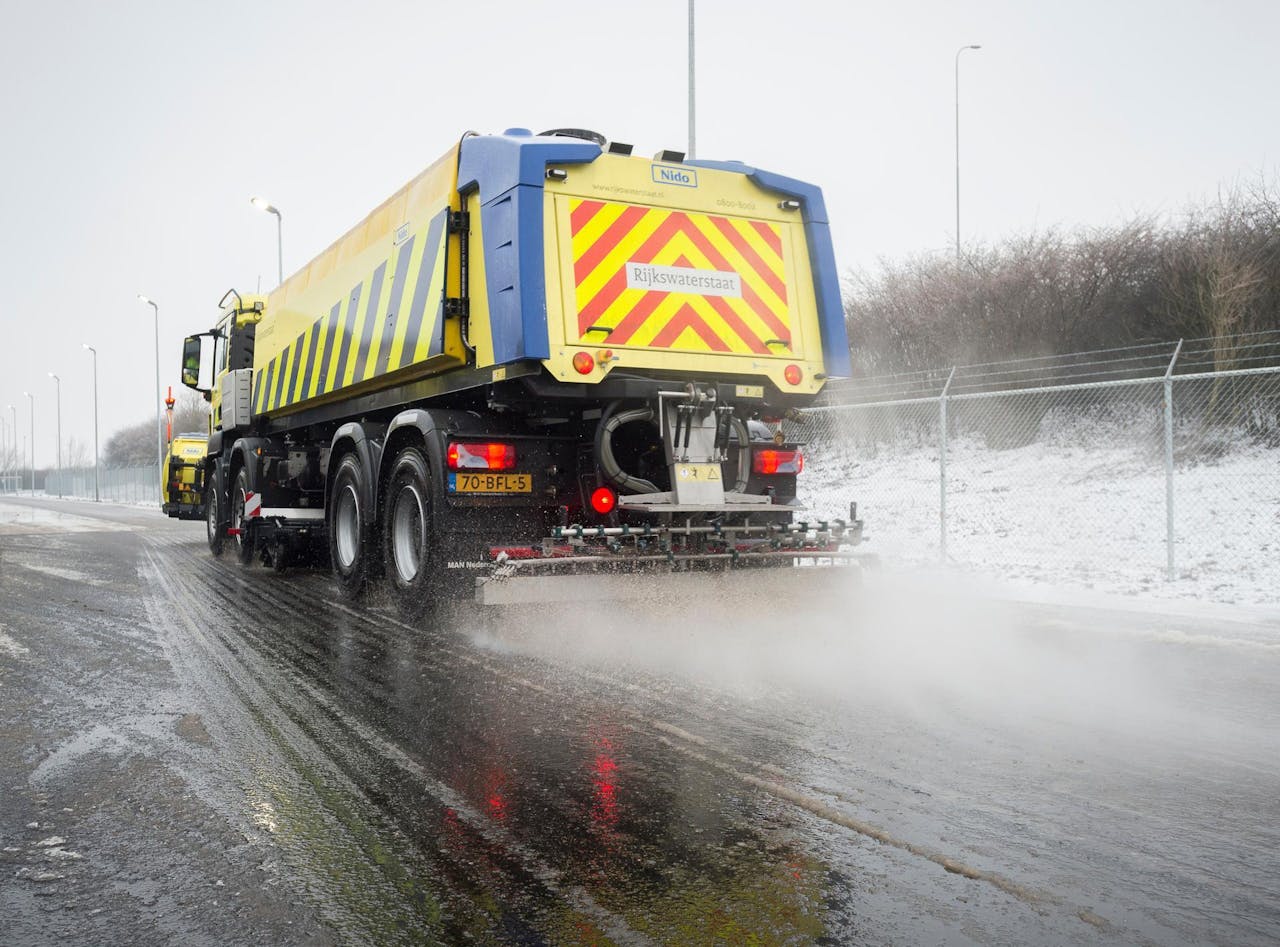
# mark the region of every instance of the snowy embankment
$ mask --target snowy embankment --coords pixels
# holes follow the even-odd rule
[[[1247,605],[1280,605],[1280,448],[1241,447],[1199,462],[1180,460],[1174,471],[1174,581],[1167,580],[1166,475],[1160,452],[1108,437],[1042,440],[1014,449],[993,450],[979,437],[957,437],[950,443],[947,458],[947,560],[952,567],[1002,579],[1066,584],[1100,591]],[[849,445],[814,445],[801,482],[801,500],[819,517],[846,516],[850,499],[858,501],[870,540],[867,549],[878,552],[886,564],[924,565],[938,562],[941,534],[939,452],[936,445],[881,445],[859,449]]]

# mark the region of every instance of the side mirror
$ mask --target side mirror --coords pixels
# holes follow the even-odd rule
[[[184,386],[206,394],[213,388],[213,344],[205,345],[206,339],[213,341],[213,333],[204,333],[199,335],[188,337],[184,340],[181,371],[181,379]]]

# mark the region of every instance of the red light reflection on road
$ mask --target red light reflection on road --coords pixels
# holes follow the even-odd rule
[[[509,814],[509,801],[507,796],[508,778],[504,772],[498,769],[489,771],[485,780],[485,796],[487,808],[490,816],[498,822],[504,822]]]
[[[591,815],[593,826],[596,830],[610,836],[615,832],[618,820],[618,806],[616,777],[618,768],[612,743],[605,737],[599,737],[596,741],[597,753],[593,762],[593,786],[595,799]]]

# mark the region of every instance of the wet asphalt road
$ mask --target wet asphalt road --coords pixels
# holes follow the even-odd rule
[[[274,573],[208,557],[200,524],[176,524],[146,510],[3,497],[0,513],[0,939],[3,944],[326,944],[330,943],[675,944],[1264,944],[1280,940],[1280,630],[1265,617],[1207,621],[1140,613],[983,603],[960,589],[870,577],[863,591],[813,613],[712,600],[579,609],[557,606],[482,617],[464,608],[436,628],[405,626],[377,595],[355,606],[341,601],[323,572]]]

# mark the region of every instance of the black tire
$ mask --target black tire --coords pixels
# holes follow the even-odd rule
[[[365,509],[366,484],[368,475],[357,453],[349,452],[340,458],[334,471],[326,512],[326,519],[330,557],[333,573],[343,595],[350,599],[358,598],[365,590],[371,573],[370,529],[372,512]]]
[[[217,481],[212,472],[207,482],[205,505],[207,536],[210,553],[214,557],[220,557],[224,551],[225,539],[225,532],[224,525],[221,521],[221,509]]]
[[[248,469],[241,467],[238,471],[231,493],[230,520],[238,529],[233,548],[238,562],[243,566],[251,566],[254,556],[254,546],[253,537],[249,530],[249,525],[244,514],[248,491],[249,481]]]
[[[287,570],[290,563],[291,553],[288,546],[284,542],[278,541],[270,546],[268,557],[268,563],[276,574],[282,574]]]
[[[428,613],[439,597],[439,544],[435,533],[429,467],[421,448],[410,446],[401,450],[394,460],[382,504],[383,559],[395,602],[400,613],[407,618],[418,618]]]

